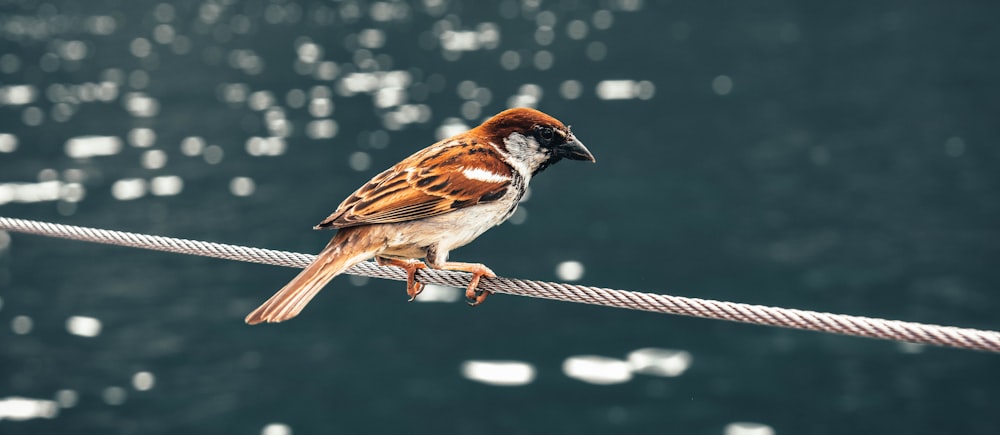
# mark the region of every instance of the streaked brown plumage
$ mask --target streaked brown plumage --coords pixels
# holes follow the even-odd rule
[[[342,202],[339,207],[315,228],[337,228],[338,232],[314,262],[245,319],[248,324],[283,321],[296,316],[315,295],[334,277],[355,264],[374,257],[380,264],[402,267],[408,272],[407,292],[412,301],[423,287],[414,278],[415,271],[424,267],[471,272],[473,277],[465,293],[474,306],[481,303],[489,293],[476,290],[480,278],[496,276],[485,264],[448,262],[448,252],[470,242],[488,229],[505,221],[514,212],[532,176],[563,158],[594,161],[593,156],[560,121],[535,109],[517,108],[502,112],[472,130],[441,141],[414,154],[376,176]],[[427,266],[418,260],[426,258]]]

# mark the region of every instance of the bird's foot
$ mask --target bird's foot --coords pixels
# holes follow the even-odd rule
[[[478,289],[478,285],[482,277],[492,278],[497,277],[495,273],[483,264],[475,263],[446,262],[438,269],[461,271],[472,273],[472,277],[465,293],[467,303],[471,306],[476,306],[485,301],[492,291]]]
[[[403,269],[407,272],[407,294],[411,303],[422,291],[425,285],[415,280],[415,275],[416,271],[427,267],[424,263],[418,260],[405,260],[383,257],[376,257],[376,261],[379,265],[386,266],[386,265],[399,267]]]

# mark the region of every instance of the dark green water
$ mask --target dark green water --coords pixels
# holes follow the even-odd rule
[[[513,104],[532,104],[568,123],[599,159],[597,165],[563,161],[534,180],[524,214],[452,254],[454,260],[484,262],[501,275],[554,281],[563,262],[580,262],[583,284],[987,329],[1000,330],[1000,26],[1000,6],[990,2],[759,2],[629,1],[459,2],[123,1],[0,1],[0,215],[302,252],[317,252],[331,235],[309,230],[355,188],[382,169],[435,140],[442,125],[472,124]],[[294,275],[294,270],[0,232],[0,434],[97,433],[295,433],[681,433],[686,434],[999,433],[997,355],[502,296],[472,310],[459,303],[407,303],[402,283],[339,277],[293,322],[248,328],[242,317]],[[629,353],[644,348],[670,349],[691,357],[677,377],[621,372]],[[509,387],[476,381],[463,370],[468,362],[507,360],[534,374]],[[572,362],[606,362],[599,372],[618,379],[604,386],[570,376]]]

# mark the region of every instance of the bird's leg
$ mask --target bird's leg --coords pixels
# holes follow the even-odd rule
[[[488,290],[478,290],[477,288],[481,277],[485,276],[489,278],[493,278],[497,275],[485,265],[478,263],[445,262],[439,265],[431,264],[431,267],[438,269],[460,271],[468,272],[473,274],[465,294],[470,306],[476,306],[482,303],[492,292]]]
[[[407,293],[410,298],[409,301],[413,301],[416,297],[424,288],[424,284],[415,280],[415,271],[428,267],[424,263],[418,260],[404,260],[386,257],[376,256],[376,262],[382,266],[395,266],[404,269],[407,273]]]

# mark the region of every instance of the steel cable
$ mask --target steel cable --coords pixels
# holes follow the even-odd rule
[[[561,283],[499,278],[481,280],[479,288],[498,293],[680,315],[883,339],[996,352],[1000,352],[1000,332],[784,308],[603,288]],[[316,257],[307,254],[141,234],[0,217],[0,230],[4,230],[83,241],[298,268],[307,266]],[[464,288],[468,283],[469,273],[423,269],[417,273],[418,280],[425,283]],[[407,274],[401,269],[389,266],[379,266],[373,262],[363,262],[347,270],[349,274],[404,281]]]

